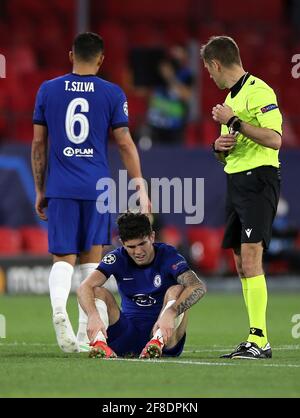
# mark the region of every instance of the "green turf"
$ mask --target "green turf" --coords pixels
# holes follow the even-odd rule
[[[149,361],[136,360],[132,361],[89,359],[85,353],[75,354],[64,354],[57,348],[51,321],[49,298],[45,296],[0,296],[0,313],[6,316],[7,338],[0,340],[0,397],[179,397],[300,397],[300,339],[292,338],[292,316],[300,311],[300,294],[270,294],[269,299],[269,336],[273,349],[273,359],[256,361],[244,360],[219,360],[219,355],[231,348],[246,337],[247,321],[241,295],[208,294],[203,301],[191,309],[185,351],[181,357],[167,360]],[[76,321],[77,310],[75,298],[69,300],[69,312],[74,325]]]

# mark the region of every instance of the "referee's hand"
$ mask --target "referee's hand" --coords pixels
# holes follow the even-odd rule
[[[222,135],[215,140],[214,145],[215,150],[222,152],[230,151],[236,144],[236,140],[235,135],[229,134],[225,134],[227,135]]]
[[[224,103],[223,105],[217,104],[212,110],[212,117],[215,121],[220,123],[221,124],[227,124],[231,117],[235,116],[233,111],[231,107]]]

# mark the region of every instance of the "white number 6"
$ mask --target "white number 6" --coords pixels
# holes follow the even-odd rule
[[[83,98],[75,98],[70,102],[66,112],[65,125],[66,133],[69,140],[74,143],[77,144],[83,143],[87,138],[89,134],[89,122],[87,118],[84,114],[80,113],[75,113],[77,106],[80,106],[80,112],[89,112],[89,104],[87,100]],[[75,135],[74,128],[76,122],[80,123],[80,130],[78,134],[79,135]]]

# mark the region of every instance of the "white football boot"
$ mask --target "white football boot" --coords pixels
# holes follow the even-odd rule
[[[56,334],[57,341],[60,348],[66,353],[77,353],[80,351],[79,346],[71,325],[70,321],[66,312],[56,312],[53,316],[53,323]]]

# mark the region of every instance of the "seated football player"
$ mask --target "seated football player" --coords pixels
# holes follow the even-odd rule
[[[157,358],[163,356],[178,356],[182,353],[186,337],[187,317],[187,310],[202,298],[206,292],[206,286],[189,267],[184,257],[180,255],[174,247],[161,243],[154,243],[155,233],[152,229],[149,218],[146,214],[128,212],[120,216],[117,222],[122,246],[107,254],[102,260],[96,270],[89,275],[82,283],[77,292],[80,305],[88,316],[87,334],[90,340],[90,357],[110,358],[127,356],[145,358]],[[121,310],[113,294],[102,286],[111,275],[115,277],[121,299]]]

